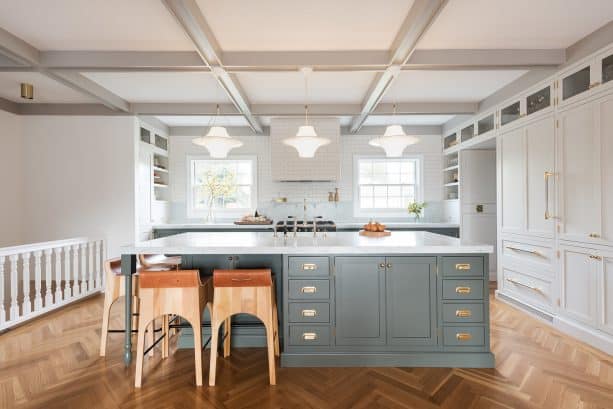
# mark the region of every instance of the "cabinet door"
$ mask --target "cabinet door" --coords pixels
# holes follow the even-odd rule
[[[152,167],[152,154],[148,151],[142,148],[139,149],[138,172],[137,200],[138,206],[138,219],[139,225],[148,224],[152,222],[152,209],[151,211],[153,178]]]
[[[560,189],[559,198],[561,231],[560,238],[569,240],[582,241],[588,240],[591,234],[600,231],[600,184],[599,137],[596,131],[596,127],[594,103],[584,103],[576,106],[561,113],[559,119],[558,145],[559,149],[559,175]]]
[[[436,259],[432,257],[389,257],[387,261],[386,279],[387,293],[387,325],[388,343],[392,345],[430,345],[436,343]]]
[[[602,182],[600,188],[602,200],[601,211],[601,230],[600,234],[605,244],[613,245],[613,94],[610,94],[596,102],[600,145],[599,150],[600,155],[601,173]]]
[[[599,287],[603,289],[600,296],[601,322],[601,329],[613,335],[613,253],[603,256],[601,267],[602,271],[601,276],[602,283]]]
[[[336,345],[385,345],[385,257],[338,257],[334,260],[336,265],[335,278],[336,332]]]
[[[501,161],[501,191],[502,213],[502,232],[519,233],[524,232],[525,220],[525,163],[523,129],[516,129],[502,135],[500,143],[501,149],[500,159]]]
[[[555,147],[555,126],[553,116],[549,115],[544,118],[529,124],[525,127],[526,149],[526,157],[527,209],[526,229],[528,233],[549,238],[553,237],[554,231],[554,220],[550,217],[555,212],[554,205],[555,194],[553,176],[545,178],[545,173],[554,173]],[[549,215],[546,220],[546,211]]]
[[[562,258],[561,270],[562,276],[562,303],[561,308],[565,315],[571,318],[589,325],[596,325],[597,299],[597,278],[595,261],[590,257],[591,253],[588,249],[561,246]]]

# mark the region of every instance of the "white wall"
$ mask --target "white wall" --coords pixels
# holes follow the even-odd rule
[[[22,140],[22,118],[14,114],[0,110],[0,173],[2,182],[0,200],[0,247],[21,244],[22,242],[23,199]]]
[[[136,118],[130,117],[27,116],[23,118],[24,219],[23,242],[33,242],[83,236],[106,239],[107,253],[110,258],[119,254],[119,246],[135,240],[135,174]]]
[[[355,135],[342,135],[340,144],[341,158],[341,177],[339,182],[272,182],[270,137],[261,135],[235,136],[245,144],[240,148],[232,150],[231,155],[257,155],[258,177],[258,209],[276,219],[291,215],[302,217],[302,199],[307,198],[310,203],[310,215],[314,201],[318,214],[339,221],[354,221],[352,200],[353,192],[353,160],[355,155],[379,155],[383,157],[383,151],[367,144],[373,136]],[[186,214],[187,165],[186,160],[187,155],[207,155],[207,150],[191,143],[192,136],[176,136],[170,135],[170,148],[171,222],[201,221],[187,219]],[[405,154],[422,154],[424,161],[424,200],[430,203],[425,215],[428,219],[439,220],[442,195],[442,155],[441,136],[421,136],[421,142],[407,148]],[[336,205],[327,203],[328,192],[333,191],[335,187],[340,187],[341,204]],[[290,203],[285,205],[272,204],[272,199],[278,196],[286,196]]]

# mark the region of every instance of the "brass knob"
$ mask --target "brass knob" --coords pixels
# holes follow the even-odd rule
[[[385,263],[380,263],[379,266],[379,268],[385,268]]]
[[[387,263],[387,268],[392,268],[392,264],[391,263]]]

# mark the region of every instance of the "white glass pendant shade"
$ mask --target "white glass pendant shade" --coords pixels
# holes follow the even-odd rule
[[[209,130],[206,135],[193,139],[192,143],[206,148],[212,158],[226,158],[230,150],[234,148],[237,148],[243,145],[241,141],[231,138],[228,133],[225,127],[217,126],[212,126]]]
[[[328,138],[318,137],[313,126],[309,125],[304,125],[299,127],[296,137],[288,138],[283,140],[283,143],[296,149],[300,158],[313,158],[317,150],[321,147],[327,145],[331,142]]]
[[[420,139],[416,136],[406,135],[400,125],[391,125],[387,127],[383,136],[375,138],[369,141],[370,145],[384,149],[387,157],[401,157],[405,148],[410,145],[418,143]]]

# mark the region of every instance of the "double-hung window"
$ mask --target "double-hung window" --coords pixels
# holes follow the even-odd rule
[[[188,176],[187,209],[188,217],[205,217],[211,207],[216,216],[235,217],[253,211],[257,205],[257,189],[256,182],[257,178],[255,157],[238,157],[229,159],[188,158]]]
[[[389,158],[378,158],[356,157],[354,167],[354,201],[355,205],[354,212],[356,216],[408,216],[407,209],[409,203],[422,200],[421,171],[421,158],[417,157]]]

